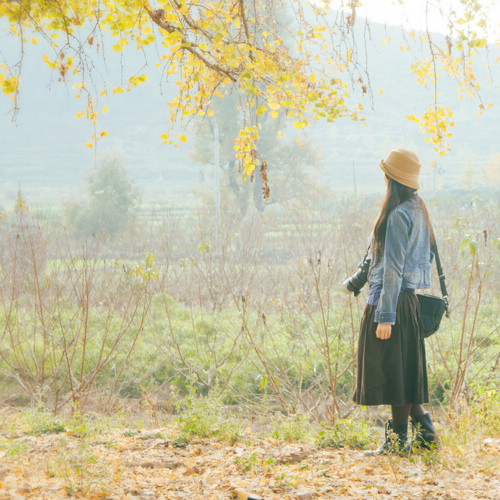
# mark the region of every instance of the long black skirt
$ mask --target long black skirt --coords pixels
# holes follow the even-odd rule
[[[375,306],[367,305],[361,322],[358,350],[358,362],[357,385],[353,399],[357,403],[361,405],[394,405],[419,404],[428,402],[428,386],[424,338],[419,319],[420,311],[418,300],[414,294],[404,291],[399,294],[396,315],[396,321],[389,339],[383,340],[376,337],[377,323],[374,322]]]

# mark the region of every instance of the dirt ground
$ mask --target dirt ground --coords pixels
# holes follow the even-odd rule
[[[58,433],[35,435],[20,434],[2,438],[0,465],[0,499],[45,499],[76,498],[137,499],[243,499],[247,498],[282,499],[352,498],[357,499],[439,499],[453,500],[500,499],[500,445],[498,440],[488,439],[469,444],[465,447],[443,445],[440,450],[405,458],[394,456],[365,457],[362,450],[321,448],[315,445],[264,438],[248,433],[234,444],[214,439],[184,439],[173,427],[136,431],[116,429],[90,436],[62,430]]]

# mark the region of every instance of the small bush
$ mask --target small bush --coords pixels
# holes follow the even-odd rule
[[[192,388],[183,403],[178,403],[177,407],[180,415],[175,419],[184,434],[188,436],[196,436],[202,438],[218,437],[233,443],[239,440],[241,436],[241,424],[237,418],[232,414],[228,408],[223,406],[215,399],[203,397],[197,397],[194,393]]]
[[[272,434],[274,438],[291,442],[292,441],[306,441],[310,440],[311,434],[311,426],[308,415],[299,413],[295,413],[288,416],[278,416],[274,422],[274,428]]]
[[[338,448],[349,447],[361,449],[365,449],[369,447],[374,443],[369,426],[364,419],[358,420],[352,420],[343,419],[338,421],[333,427],[323,425],[323,429],[317,433],[316,440],[316,444],[321,447],[329,447]]]

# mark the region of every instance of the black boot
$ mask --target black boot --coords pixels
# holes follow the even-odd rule
[[[415,438],[413,442],[413,445],[418,448],[432,449],[439,446],[439,440],[432,423],[431,417],[429,413],[425,413],[411,418],[412,427],[415,433]]]
[[[385,441],[376,451],[367,451],[364,453],[366,456],[396,454],[403,456],[408,455],[411,449],[407,442],[407,435],[408,423],[394,423],[390,419],[386,424],[385,437]]]

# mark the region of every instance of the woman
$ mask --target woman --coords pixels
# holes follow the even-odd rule
[[[353,400],[360,405],[391,405],[392,417],[386,425],[386,440],[376,451],[366,454],[407,453],[411,447],[407,437],[409,416],[417,433],[414,445],[429,448],[438,442],[429,413],[425,412],[423,404],[428,402],[428,388],[424,339],[421,326],[419,304],[414,290],[430,288],[431,261],[433,257],[430,248],[434,236],[425,204],[417,193],[419,186],[418,179],[421,166],[416,154],[404,149],[395,149],[379,164],[385,174],[387,191],[378,217],[374,226],[369,254],[371,259],[368,272],[369,294],[361,324],[358,351],[358,378]]]

